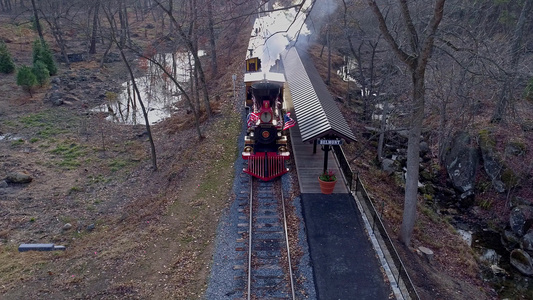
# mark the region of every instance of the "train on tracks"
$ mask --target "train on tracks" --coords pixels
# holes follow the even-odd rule
[[[263,72],[261,66],[261,58],[252,56],[252,49],[249,56],[246,60],[246,71],[244,75],[244,80],[246,92],[245,106],[248,112],[244,148],[241,155],[248,163],[243,171],[261,180],[268,181],[278,177],[288,172],[285,163],[291,156],[287,146],[288,140],[284,131],[294,125],[294,120],[290,117],[290,113],[283,113],[283,107],[286,84],[284,74],[273,72]]]

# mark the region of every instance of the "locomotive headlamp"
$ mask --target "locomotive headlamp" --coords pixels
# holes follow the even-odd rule
[[[246,146],[243,150],[243,152],[247,153],[251,153],[253,150],[254,149],[250,146]]]
[[[263,112],[261,115],[261,122],[266,123],[270,122],[272,119],[272,114],[268,112]]]

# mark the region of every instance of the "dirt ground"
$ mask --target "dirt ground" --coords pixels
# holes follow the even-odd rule
[[[123,63],[119,62],[108,64],[101,70],[97,56],[69,67],[59,64],[59,90],[67,95],[65,103],[59,107],[46,100],[53,84],[36,89],[32,96],[15,84],[15,74],[0,74],[0,137],[0,181],[13,172],[29,174],[33,180],[26,184],[9,184],[0,189],[0,293],[3,299],[187,299],[198,298],[206,287],[216,226],[221,213],[231,199],[230,191],[233,178],[233,163],[237,154],[236,139],[240,129],[237,109],[232,97],[231,74],[213,81],[214,116],[202,124],[204,139],[198,139],[190,117],[181,106],[175,116],[152,127],[156,148],[158,170],[153,170],[145,127],[119,125],[104,120],[104,115],[90,112],[90,108],[107,101],[98,96],[114,90],[125,80]],[[30,64],[32,35],[24,36],[11,35],[12,30],[7,26],[0,31],[0,36],[9,40],[7,44],[17,64]],[[18,253],[18,246],[23,243],[52,243],[66,247],[66,251]],[[236,64],[227,67],[239,69],[240,60],[235,59]]]

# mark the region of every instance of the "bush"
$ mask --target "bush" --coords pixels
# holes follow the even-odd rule
[[[33,63],[36,63],[37,61],[41,61],[45,64],[50,76],[56,75],[58,70],[52,55],[51,51],[48,46],[47,43],[39,39],[34,41],[33,48]]]
[[[30,93],[31,96],[32,92],[32,89],[38,84],[37,79],[31,68],[27,66],[24,66],[20,67],[17,73],[17,77],[16,81],[17,85],[21,86],[22,88]]]
[[[7,74],[11,73],[15,71],[15,65],[12,58],[10,53],[7,48],[7,47],[3,41],[0,41],[0,72]]]
[[[35,76],[37,81],[41,87],[48,82],[49,77],[50,79],[50,74],[45,63],[39,60],[38,60],[34,63],[32,71],[33,72]]]

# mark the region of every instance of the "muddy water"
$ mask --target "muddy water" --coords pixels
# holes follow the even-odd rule
[[[133,62],[140,67],[138,68],[145,71],[143,75],[135,78],[135,83],[139,91],[140,97],[146,109],[149,123],[155,124],[166,118],[170,117],[177,109],[175,105],[181,98],[181,93],[172,80],[162,71],[160,66],[147,60],[141,60]],[[133,81],[128,81],[122,84],[123,90],[117,95],[107,95],[106,103],[92,109],[95,112],[104,112],[108,114],[106,120],[128,125],[145,124],[142,108],[137,94],[134,90]],[[155,60],[173,75],[183,88],[187,91],[189,87],[190,75],[190,71],[194,65],[192,56],[187,53],[177,53],[171,54],[167,53],[165,54],[158,54],[152,58]],[[200,56],[205,53],[201,50],[199,53]]]

